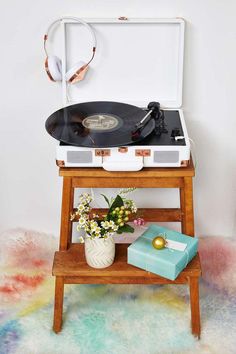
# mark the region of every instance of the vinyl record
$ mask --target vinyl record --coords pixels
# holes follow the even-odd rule
[[[141,121],[147,111],[132,105],[122,103],[99,101],[97,102],[90,102],[75,104],[59,110],[52,114],[46,121],[46,129],[48,133],[56,139],[66,144],[84,147],[113,147],[127,145],[140,141],[149,135],[153,131],[155,124],[151,118],[140,132],[134,136],[135,124]]]

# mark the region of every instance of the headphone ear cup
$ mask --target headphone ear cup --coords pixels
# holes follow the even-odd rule
[[[62,81],[62,66],[61,59],[56,56],[48,56],[46,59],[45,65],[47,73],[49,77],[52,81]]]
[[[67,72],[65,76],[66,81],[70,83],[75,83],[83,80],[87,71],[89,67],[88,64],[82,61],[78,61],[71,69],[70,68]]]

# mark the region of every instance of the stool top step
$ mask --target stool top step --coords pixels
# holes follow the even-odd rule
[[[66,167],[59,168],[59,175],[65,177],[110,177],[114,178],[125,177],[151,178],[156,177],[192,177],[195,175],[195,171],[192,160],[191,158],[189,165],[187,167],[183,167],[153,168],[144,168],[139,171],[127,171],[123,172],[117,171],[107,171],[102,168],[76,168]]]

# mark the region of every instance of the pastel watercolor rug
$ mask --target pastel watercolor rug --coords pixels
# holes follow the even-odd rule
[[[236,353],[236,242],[231,239],[210,237],[200,240],[200,251],[203,268],[203,276],[200,288],[201,298],[202,332],[201,341],[196,340],[190,333],[190,317],[188,288],[183,286],[103,285],[74,285],[66,286],[64,309],[64,324],[63,331],[57,335],[52,332],[54,280],[51,276],[51,265],[54,251],[58,242],[53,236],[21,229],[16,229],[0,234],[0,265],[1,269],[0,280],[0,354],[159,354],[210,353],[221,354]]]

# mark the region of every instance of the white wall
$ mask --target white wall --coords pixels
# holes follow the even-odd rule
[[[46,28],[52,19],[65,15],[75,15],[81,17],[117,17],[123,15],[133,17],[184,17],[187,21],[184,84],[184,108],[189,134],[195,140],[198,163],[195,184],[195,215],[197,234],[230,236],[236,234],[236,183],[236,145],[235,141],[236,123],[235,89],[236,77],[236,24],[235,19],[236,1],[200,0],[148,0],[144,1],[134,0],[70,0],[61,2],[56,0],[34,2],[27,0],[15,1],[9,0],[0,4],[1,15],[0,30],[1,56],[1,120],[0,159],[1,163],[0,184],[0,230],[18,226],[30,228],[58,234],[61,193],[61,181],[58,177],[58,171],[54,163],[55,153],[55,141],[47,135],[44,126],[47,116],[62,105],[59,85],[49,83],[43,68],[44,56],[42,39]],[[153,195],[150,191],[144,195],[143,191],[138,191],[136,196],[139,206],[144,205],[149,206],[154,205]],[[158,206],[166,205],[165,191],[156,192]],[[168,199],[173,207],[177,199],[177,194],[171,199],[171,191],[167,191]]]

